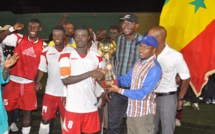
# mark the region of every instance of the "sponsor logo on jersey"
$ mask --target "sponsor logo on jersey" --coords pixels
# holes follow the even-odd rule
[[[23,51],[22,50],[22,54],[32,57],[36,58],[36,55],[34,51],[33,47],[29,47],[31,48],[28,48]]]
[[[55,55],[57,53],[50,53],[47,55]]]
[[[78,58],[71,58],[71,60],[78,60]]]

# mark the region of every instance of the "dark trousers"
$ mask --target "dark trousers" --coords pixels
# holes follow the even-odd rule
[[[115,93],[111,93],[111,98],[109,103],[108,104],[108,134],[120,134],[120,130],[121,130],[120,126],[123,118],[123,116],[125,113],[127,108],[128,102],[128,98],[122,95]]]

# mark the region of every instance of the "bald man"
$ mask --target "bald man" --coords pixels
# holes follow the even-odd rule
[[[166,40],[167,32],[165,28],[161,26],[158,26],[151,28],[148,33],[148,35],[153,36],[157,39],[158,43],[158,48],[156,52],[157,59],[161,66],[163,72],[163,76],[160,82],[160,83],[155,91],[157,95],[156,100],[155,98],[156,103],[155,126],[155,134],[159,133],[159,124],[161,120],[162,133],[165,134],[174,134],[175,128],[175,123],[176,109],[182,109],[182,106],[183,98],[188,88],[190,80],[190,75],[189,70],[186,63],[183,58],[183,55],[179,52],[169,47],[169,46],[166,42]],[[177,85],[175,79],[175,78],[177,74],[178,73],[182,81],[179,94],[177,95],[176,90],[177,92]]]

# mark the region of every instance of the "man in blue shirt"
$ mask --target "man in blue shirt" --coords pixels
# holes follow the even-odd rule
[[[154,117],[156,109],[155,99],[156,95],[153,91],[155,90],[162,76],[162,73],[161,68],[156,58],[155,52],[158,46],[158,44],[157,40],[153,37],[148,35],[143,37],[142,38],[138,43],[140,43],[139,48],[139,57],[140,59],[135,63],[134,67],[130,69],[128,73],[124,76],[117,76],[118,82],[118,86],[114,85],[110,85],[110,87],[106,89],[109,91],[115,92],[128,97],[127,118],[127,124],[128,134],[153,134],[154,132]],[[130,87],[130,90],[121,88],[118,87]]]

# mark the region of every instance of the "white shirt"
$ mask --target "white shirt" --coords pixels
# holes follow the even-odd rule
[[[60,71],[58,61],[61,53],[64,51],[68,51],[72,48],[70,47],[65,47],[62,51],[62,52],[58,52],[58,50],[53,46],[49,46],[43,49],[43,53],[40,58],[40,63],[38,69],[44,72],[48,73],[47,83],[46,84],[45,93],[50,95],[57,96],[64,96],[64,94],[63,90],[64,84],[63,84],[61,79],[60,78]]]
[[[66,110],[71,112],[80,113],[86,113],[93,112],[97,110],[97,97],[95,93],[95,81],[93,78],[89,77],[77,83],[67,85],[66,88],[67,93],[66,102]],[[94,51],[89,50],[86,56],[87,57],[82,58],[76,51],[76,50],[72,48],[72,51],[68,52],[64,52],[61,57],[59,62],[60,68],[61,69],[62,67],[62,70],[66,68],[67,70],[66,69],[67,74],[65,75],[61,74],[61,79],[63,79],[69,76],[76,76],[98,68],[101,66],[102,61],[100,61],[98,57],[102,58]],[[64,57],[62,56],[65,55]],[[67,73],[69,72],[70,74]]]
[[[185,61],[183,58],[183,55],[179,52],[171,48],[166,44],[166,45],[163,51],[158,55],[157,59],[160,64],[160,65],[162,69],[163,75],[161,80],[155,92],[160,93],[164,93],[168,92],[177,91],[177,85],[175,79],[177,73],[178,73],[181,79],[184,80],[189,78],[190,76],[189,70]]]
[[[96,81],[95,89],[95,93],[97,97],[100,97],[101,95],[104,91],[104,90]],[[92,41],[92,46],[91,44],[90,50],[95,51],[97,53],[98,52],[97,45],[96,43]],[[101,67],[103,70],[105,66],[105,60],[103,57],[103,61],[104,61],[101,65]]]

